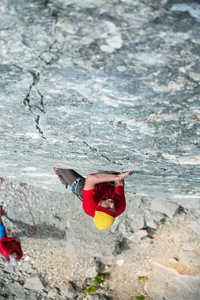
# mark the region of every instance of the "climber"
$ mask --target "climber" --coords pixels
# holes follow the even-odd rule
[[[54,168],[55,171],[61,182],[67,186],[70,185],[72,188],[72,192],[80,198],[83,202],[83,208],[86,214],[93,217],[95,225],[99,230],[102,230],[112,226],[117,216],[124,212],[126,206],[126,202],[124,192],[124,179],[132,175],[133,173],[132,171],[121,173],[112,172],[110,173],[100,173],[88,174],[86,179],[73,170],[67,169]]]
[[[15,266],[17,266],[18,262],[19,261],[20,261],[23,255],[21,247],[21,243],[19,238],[13,237],[7,237],[6,229],[5,228],[2,219],[2,213],[3,211],[1,205],[0,208],[0,253],[5,257],[6,261],[10,263],[10,265]]]

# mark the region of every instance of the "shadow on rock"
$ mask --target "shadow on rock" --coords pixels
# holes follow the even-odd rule
[[[18,230],[20,230],[17,234],[18,238],[19,237],[27,236],[37,238],[35,239],[47,238],[64,239],[65,237],[65,231],[50,224],[45,223],[45,222],[38,224],[35,226],[31,226],[28,224],[24,222],[20,221],[19,222],[15,219],[12,219],[7,216],[8,220],[15,226],[17,225]]]
[[[129,241],[125,238],[122,238],[122,240],[117,241],[114,252],[113,253],[114,256],[116,256],[122,253],[122,252],[130,249],[128,242]]]

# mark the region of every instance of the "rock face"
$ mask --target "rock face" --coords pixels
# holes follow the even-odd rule
[[[181,281],[187,286],[182,299],[198,297],[198,276],[177,273],[172,267],[163,267],[168,264],[179,264],[178,259],[183,263],[179,268],[193,264],[193,268],[200,268],[195,250],[199,247],[199,216],[200,202],[199,163],[200,109],[199,105],[200,79],[199,41],[200,7],[199,1],[150,0],[138,1],[47,0],[41,1],[1,0],[0,11],[0,141],[0,177],[8,180],[1,179],[0,201],[4,201],[8,218],[6,225],[14,230],[17,216],[20,216],[20,225],[26,232],[32,222],[26,206],[22,208],[25,199],[17,190],[31,195],[29,204],[36,221],[37,236],[32,241],[22,235],[25,254],[17,273],[4,266],[4,260],[0,259],[0,276],[2,297],[11,299],[20,298],[25,300],[54,298],[58,300],[63,298],[61,291],[63,286],[63,295],[83,300],[81,293],[97,270],[95,265],[97,258],[102,271],[110,270],[110,286],[92,299],[104,299],[104,292],[115,299],[126,300],[144,292],[138,282],[137,276],[145,276],[151,269],[150,262],[160,259],[159,264],[154,264],[146,286],[147,291],[156,298],[161,296],[150,285],[161,272],[158,288],[166,299],[176,300],[175,284],[169,281],[172,290],[168,289],[162,273],[172,277],[181,291]],[[108,232],[95,234],[92,219],[83,214],[81,204],[60,182],[53,172],[53,166],[73,168],[85,177],[89,173],[105,170],[121,171],[134,170],[134,175],[126,180],[126,190],[127,208]],[[47,281],[45,287],[37,281],[35,290],[27,289],[28,280],[43,278]],[[123,263],[116,266],[113,262],[116,258]],[[75,281],[72,290],[68,290],[70,283]],[[14,184],[15,190],[11,189],[10,183]],[[110,262],[103,263],[102,258]]]
[[[23,300],[25,299],[25,294],[22,287],[19,283],[15,282],[16,283],[12,283],[8,284],[8,288],[11,294],[13,294],[17,297],[16,298],[20,300],[20,299]]]
[[[199,86],[199,6],[197,2],[176,4],[172,1],[114,1],[63,1],[9,1],[3,0],[1,4],[0,17],[1,64],[0,68],[1,82],[0,94],[1,98],[1,173],[6,178],[13,179],[62,192],[62,188],[55,179],[52,166],[76,168],[82,175],[99,170],[123,170],[134,169],[136,174],[127,185],[130,191],[172,198],[178,195],[187,195],[187,201],[199,191],[197,167],[200,163],[199,150],[199,100],[198,96]]]
[[[84,220],[85,216],[81,216],[81,220],[71,220],[68,227],[66,231],[66,251],[68,256],[77,258],[78,257],[107,257],[114,258],[115,250],[117,246],[117,242],[120,238],[120,233],[118,232],[110,235],[110,230],[97,231],[93,221],[91,217],[86,216],[87,220]]]
[[[179,274],[176,270],[168,268],[154,262],[152,272],[149,277],[145,289],[149,296],[156,300],[168,299],[173,300],[180,300],[178,299],[187,300],[189,299],[194,300],[199,299],[200,295],[200,288],[199,290],[200,282],[200,275],[192,276]]]
[[[66,284],[68,285],[62,286],[60,289],[62,297],[63,296],[71,299],[72,298],[76,296],[76,293],[71,283]]]
[[[36,278],[31,278],[27,279],[25,284],[24,287],[24,288],[40,292],[42,291],[44,287],[43,286],[39,278],[35,277]]]

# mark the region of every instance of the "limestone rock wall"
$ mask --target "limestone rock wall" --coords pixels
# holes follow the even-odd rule
[[[0,260],[0,270],[2,297],[13,299],[61,299],[66,298],[86,299],[80,293],[98,272],[107,272],[110,276],[99,294],[89,299],[104,299],[106,296],[126,300],[144,292],[147,299],[173,298],[189,297],[180,287],[185,281],[188,285],[191,299],[199,296],[199,222],[200,196],[199,171],[200,157],[199,153],[200,117],[199,92],[200,70],[199,52],[200,46],[200,1],[168,0],[121,1],[35,0],[2,0],[0,6],[0,154],[0,177],[14,181],[13,185],[27,193],[35,186],[29,203],[36,219],[37,237],[29,241],[22,235],[23,246],[25,250],[24,258],[16,273]],[[126,180],[127,211],[117,219],[113,227],[102,238],[93,231],[91,218],[84,216],[79,202],[75,202],[75,196],[69,194],[54,173],[53,166],[73,168],[85,176],[89,173],[104,170],[122,171],[134,169],[134,175]],[[16,218],[20,213],[22,225],[30,227],[30,216],[20,210],[23,197],[16,195],[8,185],[0,196],[9,217],[5,226],[15,227]],[[179,286],[177,294],[173,283],[171,291],[166,289],[166,283],[170,283],[171,273]],[[57,254],[55,261],[46,259],[45,250],[50,257],[53,251]],[[168,276],[167,281],[159,276],[160,272]],[[156,291],[152,288],[160,277]],[[137,282],[142,274],[145,282]],[[79,224],[85,229],[84,233],[79,229]],[[32,292],[30,284],[36,287]]]
[[[101,170],[122,170],[133,169],[136,174],[128,184],[128,191],[171,198],[188,195],[195,197],[199,192],[198,178],[199,152],[199,53],[199,2],[194,3],[167,1],[85,1],[12,1],[2,0],[0,11],[0,21],[1,127],[1,177],[17,180],[61,192],[62,188],[57,182],[53,173],[53,166],[74,168],[84,175],[90,172]]]
[[[167,268],[161,265],[154,263],[152,272],[147,283],[146,288],[147,293],[151,295],[154,300],[160,300],[164,298],[167,299],[175,300],[181,299],[185,300],[190,299],[198,299],[200,296],[200,288],[199,290],[200,282],[200,275],[195,276],[191,276],[180,274],[174,269]]]

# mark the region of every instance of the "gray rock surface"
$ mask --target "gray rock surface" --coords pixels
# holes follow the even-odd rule
[[[23,288],[18,282],[13,282],[15,283],[10,283],[8,284],[8,288],[11,294],[15,295],[16,297],[16,299],[23,300],[25,299],[25,294]]]
[[[57,297],[56,296],[58,295],[58,292],[56,291],[50,290],[48,294],[48,297],[53,299]]]
[[[66,231],[66,252],[68,256],[73,257],[109,257],[113,258],[114,253],[117,246],[116,244],[118,239],[120,239],[120,233],[115,233],[111,235],[109,229],[104,231],[97,231],[93,221],[91,217],[83,216],[82,215],[81,220],[74,220],[70,222]]]
[[[66,297],[71,299],[71,298],[75,297],[77,293],[76,292],[72,284],[70,282],[65,285],[60,287],[60,291],[62,296]]]
[[[146,226],[151,228],[156,229],[157,227],[156,222],[155,224],[154,220],[150,219],[148,220],[146,220]]]
[[[89,0],[84,2],[72,1],[12,1],[8,2],[4,0],[1,5],[0,17],[1,57],[0,73],[1,77],[1,173],[5,178],[14,179],[58,191],[64,191],[54,177],[53,166],[76,168],[83,175],[101,169],[127,170],[134,169],[136,173],[127,184],[128,191],[173,198],[178,195],[187,195],[187,200],[195,194],[199,195],[198,175],[199,155],[199,100],[198,96],[199,84],[199,4],[187,2],[176,4],[172,1],[123,1],[117,2],[101,0],[97,3]]]
[[[25,296],[25,300],[37,300],[38,298],[36,294],[31,293],[31,294]]]
[[[193,231],[199,235],[200,235],[200,220],[198,219],[196,220],[191,222],[189,225]]]
[[[132,219],[133,219],[131,223],[131,227],[133,231],[136,231],[143,228],[144,226],[144,216],[140,214],[140,212],[137,213],[137,211],[133,216],[132,214]]]
[[[182,265],[188,266],[192,264],[190,263],[194,263],[196,259],[198,259],[197,253],[196,253],[192,251],[187,251],[181,250],[179,256],[180,261]]]
[[[28,278],[25,283],[24,288],[37,291],[40,292],[44,289],[44,287],[41,281],[38,277],[34,277],[36,278]]]
[[[72,282],[80,293],[73,296],[76,300],[89,299],[82,291],[92,283],[91,275],[95,275],[95,267],[109,275],[100,289],[90,299],[103,299],[107,296],[117,300],[126,300],[144,293],[144,282],[138,280],[138,276],[146,276],[145,281],[153,281],[152,277],[146,278],[151,269],[151,262],[156,262],[165,269],[163,273],[171,274],[178,286],[189,285],[186,294],[189,300],[200,291],[195,279],[199,276],[199,222],[200,214],[199,155],[200,115],[199,98],[200,84],[199,42],[200,6],[198,1],[151,0],[137,1],[102,1],[49,0],[45,1],[2,0],[0,7],[0,129],[1,177],[7,179],[1,185],[0,199],[6,209],[8,218],[3,220],[12,233],[19,235],[23,243],[24,256],[17,269],[10,268],[4,260],[0,260],[0,298],[14,300],[19,292],[28,300],[54,299],[63,300],[63,296],[59,293],[60,287]],[[83,175],[101,170],[125,171],[134,169],[134,175],[126,181],[127,207],[125,213],[118,218],[110,230],[101,234],[94,231],[92,219],[83,214],[80,202],[60,182],[53,172],[53,166],[74,168]],[[45,278],[46,285],[36,292],[23,288],[29,277]],[[171,295],[176,287],[169,277],[169,288],[165,288],[160,280],[159,287],[167,295]],[[150,295],[157,292],[150,290],[145,299],[152,300]],[[24,195],[28,197],[29,207],[27,207]],[[30,213],[34,214],[35,226]],[[26,234],[35,237],[30,240]],[[14,287],[12,291],[7,286]],[[176,267],[178,273],[172,269]]]
[[[171,218],[174,216],[178,209],[179,205],[170,201],[163,200],[161,199],[156,199],[156,198],[151,202],[151,207],[149,208],[153,211],[159,212],[165,215],[166,215]]]
[[[148,236],[148,232],[145,230],[138,230],[138,231],[129,236],[128,239],[134,242],[137,242],[141,240],[142,239],[146,238]]]
[[[168,268],[159,264],[155,263],[154,262],[152,272],[148,278],[148,282],[145,287],[146,292],[155,300],[162,300],[163,298],[173,300],[180,300],[178,299],[186,300],[190,299],[195,300],[200,297],[200,288],[199,290],[200,282],[200,276],[198,275],[194,276],[184,275],[179,274],[176,270]]]
[[[91,300],[107,300],[107,298],[103,295],[95,294],[97,295],[93,295],[91,296]]]
[[[60,289],[70,281],[75,288],[75,300],[88,299],[83,290],[93,284],[93,279],[98,273],[106,275],[105,284],[95,292],[94,296],[104,299],[107,295],[113,299],[129,299],[134,295],[145,294],[148,300],[152,300],[151,296],[144,293],[144,283],[149,281],[147,274],[152,270],[152,261],[169,267],[169,269],[175,269],[181,274],[194,277],[199,275],[200,264],[199,247],[200,240],[198,232],[194,231],[190,224],[197,224],[200,217],[200,212],[191,207],[179,212],[171,218],[151,210],[151,202],[156,199],[141,197],[137,213],[145,216],[145,229],[134,232],[131,226],[132,221],[126,212],[117,219],[116,228],[101,233],[94,231],[92,218],[83,213],[80,200],[67,190],[65,194],[60,194],[50,191],[32,187],[18,182],[11,182],[14,189],[8,184],[5,188],[5,181],[2,185],[5,189],[0,192],[1,201],[4,200],[4,209],[6,213],[7,208],[18,207],[18,211],[25,205],[24,200],[19,190],[28,196],[29,209],[33,214],[36,224],[37,233],[31,239],[25,235],[29,232],[34,232],[32,220],[25,206],[21,211],[20,221],[16,227],[17,218],[9,219],[3,216],[4,225],[9,228],[12,234],[16,231],[17,235],[21,238],[24,255],[17,268],[11,267],[1,258],[0,271],[1,294],[14,300],[15,294],[8,289],[7,284],[20,283],[26,300],[34,300],[49,299],[64,300]],[[27,282],[33,278],[43,278],[41,289],[33,290],[32,287],[27,288]],[[132,204],[127,196],[127,209]],[[133,208],[129,213],[129,216],[134,216],[135,212]],[[55,215],[59,217],[60,222],[54,222]],[[138,280],[138,276],[145,276],[144,280]],[[169,277],[169,286],[171,283],[174,277]],[[191,293],[199,291],[194,287]],[[156,229],[148,225],[156,226]]]

